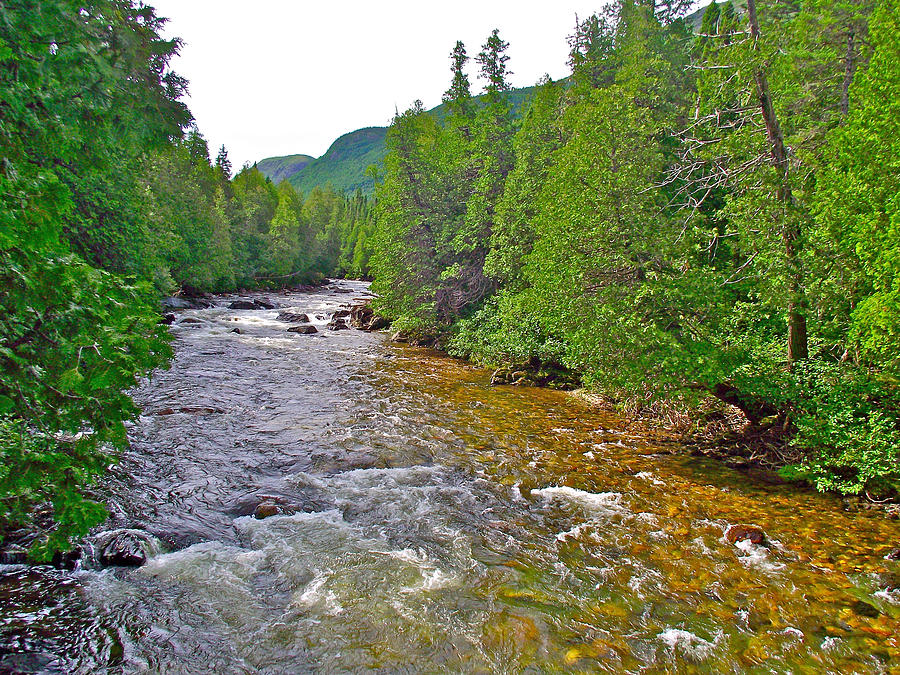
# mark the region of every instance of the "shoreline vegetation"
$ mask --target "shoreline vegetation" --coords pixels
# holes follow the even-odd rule
[[[715,2],[685,18],[689,2],[618,0],[573,28],[567,79],[539,81],[527,103],[510,91],[508,44],[495,29],[472,58],[460,41],[450,51],[450,81],[437,117],[419,102],[396,116],[386,134],[384,163],[364,169],[375,195],[316,185],[303,195],[285,180],[276,185],[253,165],[234,171],[224,145],[213,158],[184,101],[188,83],[168,66],[182,43],[161,37],[165,20],[134,0],[46,0],[6,7],[0,30],[0,93],[4,132],[0,177],[0,533],[35,529],[31,557],[45,560],[107,517],[89,491],[128,442],[123,423],[139,413],[127,393],[139,379],[167,365],[172,357],[169,333],[159,320],[159,298],[313,283],[336,276],[372,279],[375,311],[402,337],[501,371],[503,381],[586,388],[636,419],[657,420],[676,434],[695,436],[697,452],[744,447],[750,459],[779,465],[782,477],[872,503],[896,503],[900,489],[900,124],[900,8],[887,0],[813,1],[757,0]],[[474,96],[468,74],[473,61],[485,91]]]

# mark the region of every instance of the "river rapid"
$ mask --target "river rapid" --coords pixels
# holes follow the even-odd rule
[[[44,567],[0,566],[0,672],[91,673],[669,673],[900,673],[900,564],[886,557],[900,542],[900,523],[867,513],[845,513],[839,500],[788,486],[761,484],[713,462],[675,453],[624,431],[620,421],[559,391],[489,386],[489,372],[429,351],[389,342],[384,334],[324,330],[330,314],[369,292],[362,282],[338,282],[314,292],[267,296],[282,306],[308,313],[320,331],[314,335],[290,334],[274,310],[230,310],[224,297],[214,308],[181,312],[173,329],[176,358],[170,370],[158,372],[134,393],[144,413],[129,429],[131,445],[103,487],[112,516],[105,528],[139,528],[159,538],[159,550],[141,568],[83,567],[70,572]],[[766,530],[769,546],[728,542],[723,533],[735,523],[752,523]],[[283,513],[258,520],[252,513],[262,500],[276,504]]]

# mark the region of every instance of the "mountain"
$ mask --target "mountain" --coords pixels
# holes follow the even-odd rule
[[[684,17],[685,24],[695,33],[699,32],[702,22],[703,16],[710,3],[707,3],[692,13]],[[746,0],[724,0],[725,2],[730,1],[738,14],[743,15],[746,11]],[[720,0],[719,4],[725,4]]]
[[[315,160],[289,177],[289,182],[302,193],[307,194],[317,185],[322,186],[329,184],[341,191],[351,193],[359,188],[369,195],[374,189],[373,178],[366,176],[366,169],[371,165],[380,165],[386,153],[385,140],[387,127],[368,127],[348,133],[335,140],[323,156]]]
[[[257,168],[275,183],[279,183],[305,168],[305,167],[316,159],[312,157],[304,154],[298,154],[279,157],[274,157],[263,159],[257,163]]]
[[[366,127],[343,135],[334,141],[324,155],[315,159],[305,155],[294,155],[262,159],[257,164],[257,168],[275,183],[287,180],[302,193],[307,194],[315,187],[330,184],[338,190],[349,193],[361,188],[365,194],[372,194],[374,187],[373,179],[365,174],[370,165],[380,165],[386,153],[385,142],[387,127]],[[535,87],[527,87],[508,91],[508,96],[515,115],[519,118],[524,112]],[[441,121],[449,112],[445,103],[427,111]],[[482,95],[475,100],[482,101]]]

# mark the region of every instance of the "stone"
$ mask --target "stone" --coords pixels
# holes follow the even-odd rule
[[[276,320],[291,323],[309,323],[310,321],[309,316],[304,313],[297,313],[289,311],[282,311],[277,315]]]
[[[253,515],[255,519],[264,519],[272,516],[279,515],[282,511],[282,507],[274,502],[270,501],[263,501],[255,509]]]
[[[765,533],[762,529],[754,525],[738,524],[733,524],[728,527],[725,532],[725,539],[730,543],[734,544],[748,539],[752,544],[766,546],[768,545]]]
[[[167,297],[162,300],[161,303],[164,309],[175,310],[191,309],[195,307],[194,303],[183,298],[173,297]]]
[[[230,333],[242,334],[242,330],[241,329],[236,327],[230,330]]]
[[[311,325],[303,325],[293,326],[287,329],[287,332],[290,332],[300,334],[314,334],[318,332],[315,326]]]
[[[167,325],[172,325],[176,319],[176,315],[173,313],[165,313],[159,321],[160,324]]]
[[[334,319],[326,325],[326,329],[333,331],[342,330],[346,330],[350,328],[346,321],[342,319]]]
[[[373,331],[385,328],[390,324],[382,317],[375,315],[374,311],[368,303],[364,301],[362,304],[358,304],[351,307],[350,314],[350,321],[352,326],[361,330],[368,331]]]
[[[250,310],[261,309],[254,301],[241,300],[237,300],[229,304],[229,309]]]
[[[0,551],[0,564],[7,565],[15,565],[26,564],[28,561],[28,556],[27,551],[24,547],[14,544],[10,544]]]
[[[351,315],[351,311],[348,309],[340,309],[335,311],[332,315],[332,319],[336,319],[341,318],[348,317]]]
[[[144,564],[149,556],[158,548],[154,538],[148,533],[137,530],[126,529],[108,532],[103,534],[99,542],[100,553],[99,560],[101,564],[108,566],[115,566],[138,567]]]
[[[508,367],[500,367],[493,372],[490,383],[493,386],[512,384],[511,369]]]
[[[201,320],[193,317],[187,317],[182,319],[179,323],[180,324],[198,324],[203,323]]]

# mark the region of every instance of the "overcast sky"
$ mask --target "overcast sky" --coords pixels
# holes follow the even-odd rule
[[[456,0],[452,2],[327,0],[145,0],[170,20],[166,34],[184,39],[181,55],[172,63],[175,70],[190,81],[189,105],[203,134],[208,138],[212,155],[225,143],[234,167],[270,156],[300,153],[321,156],[339,135],[362,127],[388,125],[396,107],[403,112],[418,97],[428,108],[438,105],[449,84],[449,53],[458,38],[464,42],[471,58],[475,56],[493,28],[499,28],[501,37],[508,41],[512,84],[517,87],[533,85],[545,72],[555,79],[567,75],[567,37],[573,32],[576,14],[583,18],[598,10],[606,0],[559,0],[555,2],[524,0]],[[473,58],[468,68],[474,92],[482,90]]]

